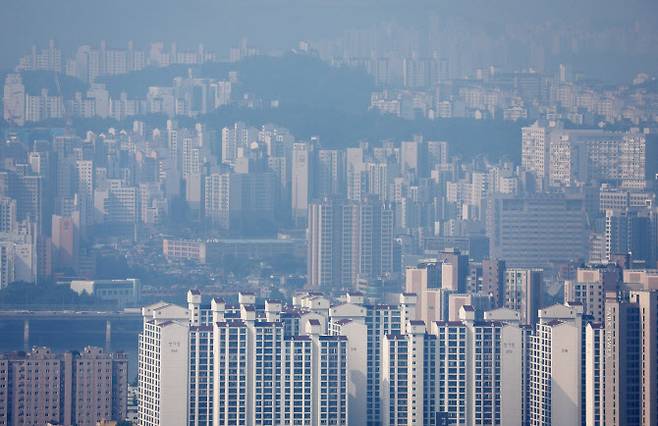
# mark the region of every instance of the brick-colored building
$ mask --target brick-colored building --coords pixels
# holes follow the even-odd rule
[[[0,355],[0,426],[7,426],[31,424],[45,424],[53,422],[83,426],[95,426],[99,420],[122,420],[127,416],[128,361],[124,353],[105,353],[102,349],[94,347],[86,347],[82,353],[72,352],[56,354],[46,347],[36,347],[29,353],[20,352]]]

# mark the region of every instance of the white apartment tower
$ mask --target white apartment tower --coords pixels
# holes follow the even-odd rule
[[[585,424],[589,426],[600,426],[605,425],[605,352],[605,327],[600,323],[588,323],[585,328],[585,387],[584,391],[586,396],[585,405]]]
[[[582,420],[582,346],[584,333],[582,326],[582,306],[554,305],[540,311],[534,335],[530,339],[530,403],[529,407],[530,425],[536,426],[563,425],[580,425]]]
[[[212,300],[210,308],[202,305],[201,295],[198,290],[189,290],[187,296],[189,320],[190,324],[189,332],[188,395],[188,426],[195,426],[210,424],[213,418],[214,354],[212,321],[223,319],[225,305],[223,301],[216,299]]]
[[[333,335],[321,335],[323,328],[320,321],[312,319],[307,322],[306,331],[312,342],[311,377],[313,401],[312,418],[311,425],[316,426],[332,424],[343,426],[347,426],[349,417],[348,364],[348,340],[346,336]]]
[[[462,320],[467,324],[467,346],[466,355],[468,391],[466,398],[467,402],[466,406],[467,424],[478,424],[501,425],[501,384],[503,380],[502,373],[502,349],[501,344],[502,324],[494,322],[480,322],[475,320],[475,313],[469,305],[460,308]]]
[[[144,328],[139,337],[139,361],[138,370],[139,392],[139,424],[145,426],[178,426],[187,424],[187,402],[189,351],[189,312],[178,306],[162,303],[143,308]]]
[[[431,324],[431,332],[436,338],[435,370],[436,374],[436,404],[435,408],[437,424],[481,425],[523,425],[528,423],[527,395],[528,379],[527,374],[528,328],[519,324],[519,316],[517,312],[502,308],[484,313],[484,321],[475,309],[468,304],[460,308],[459,321],[435,322]]]
[[[465,323],[459,322],[433,322],[431,333],[437,337],[436,365],[437,383],[437,403],[436,410],[441,421],[445,424],[468,425],[467,414],[467,369],[466,358],[468,329]]]
[[[284,351],[282,372],[284,378],[282,396],[282,409],[281,424],[288,426],[302,424],[306,425],[311,424],[313,418],[312,411],[314,405],[312,376],[313,342],[309,336],[293,336],[284,340]]]
[[[382,425],[433,425],[436,400],[436,376],[435,363],[436,351],[435,336],[427,333],[423,321],[413,320],[409,322],[406,334],[398,335],[388,335],[383,339],[381,388],[382,408]]]
[[[366,419],[368,407],[368,399],[363,396],[368,394],[368,330],[364,322],[347,319],[343,319],[336,321],[331,321],[330,326],[330,332],[332,335],[343,336],[347,338],[348,350],[347,364],[348,396],[349,415],[348,424],[358,424]]]
[[[256,320],[255,312],[243,306],[242,319],[216,322],[213,326],[215,335],[214,344],[214,425],[279,425],[324,425],[329,424],[348,425],[347,340],[346,336],[327,336],[321,334],[323,328],[319,320],[313,318],[307,322],[305,335],[284,338],[284,327],[281,321],[272,322]]]
[[[365,395],[366,411],[366,419],[365,423],[369,426],[381,425],[381,411],[385,408],[381,402],[381,373],[383,340],[386,335],[400,334],[404,322],[402,312],[406,308],[402,305],[364,305],[363,296],[358,293],[350,294],[347,302],[331,307],[329,313],[332,323],[332,332],[337,333],[338,327],[334,324],[339,324],[347,320],[360,323],[365,325],[367,334],[366,347],[366,370],[365,385],[367,390]]]
[[[213,425],[217,426],[222,425],[247,424],[248,414],[247,390],[248,384],[248,366],[247,351],[249,334],[246,324],[241,320],[213,323],[214,339],[214,368],[216,372],[214,376],[213,405]]]
[[[332,286],[334,282],[339,282],[339,270],[338,251],[339,242],[338,215],[340,211],[340,204],[332,199],[324,199],[323,201],[312,203],[309,207],[309,213],[307,234],[308,242],[308,283],[310,287],[321,287]]]

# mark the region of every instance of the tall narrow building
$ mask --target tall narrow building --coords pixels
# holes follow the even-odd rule
[[[582,306],[555,305],[541,310],[534,334],[530,338],[530,391],[529,406],[530,424],[538,426],[563,425],[581,425],[583,414],[582,398],[583,386],[582,356],[584,333],[582,321]]]
[[[543,292],[543,271],[540,269],[507,269],[505,277],[505,286],[504,307],[510,309],[519,311],[521,323],[534,327],[537,321],[537,312],[541,307]]]
[[[139,335],[139,360],[138,371],[139,393],[139,410],[138,415],[140,425],[149,426],[187,425],[188,396],[189,332],[189,314],[186,309],[173,305],[163,303],[158,305],[143,308],[144,324],[143,332]]]
[[[332,323],[339,323],[346,320],[357,322],[365,325],[367,334],[366,345],[366,374],[365,381],[366,391],[365,395],[366,413],[365,425],[373,426],[382,424],[382,410],[386,409],[381,400],[381,366],[383,362],[382,345],[386,335],[401,334],[405,322],[403,311],[407,310],[412,304],[412,297],[402,296],[400,305],[365,305],[361,295],[357,295],[353,297],[349,297],[347,302],[332,307],[329,312]]]
[[[436,351],[435,336],[427,333],[424,321],[411,320],[406,333],[402,335],[386,335],[383,341],[382,358],[382,387],[381,391],[382,399],[382,424],[389,425],[433,425],[434,421],[436,398],[436,372],[435,368]]]
[[[658,379],[658,290],[632,290],[621,300],[610,298],[606,300],[605,313],[605,331],[606,339],[605,362],[605,425],[651,425],[658,424],[658,410],[656,406]]]
[[[542,179],[547,176],[549,167],[549,143],[547,139],[546,130],[543,126],[535,122],[532,126],[522,128],[522,141],[521,164],[523,168],[535,174],[537,178]]]
[[[320,149],[318,153],[317,169],[316,193],[318,197],[326,197],[338,195],[344,195],[346,190],[345,181],[345,153],[341,150],[334,150]]]
[[[298,225],[306,225],[309,204],[314,196],[314,184],[313,175],[316,166],[315,157],[314,145],[310,143],[299,142],[293,144],[292,156],[291,187],[291,197],[293,221]]]

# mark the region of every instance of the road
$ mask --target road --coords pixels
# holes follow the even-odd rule
[[[120,311],[86,311],[64,310],[0,310],[0,319],[49,319],[53,320],[62,319],[79,319],[83,318],[96,319],[105,319],[136,318],[141,317],[141,310],[133,308]]]

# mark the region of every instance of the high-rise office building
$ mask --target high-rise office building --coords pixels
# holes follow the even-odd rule
[[[487,231],[490,242],[490,257],[504,259],[509,267],[543,267],[553,262],[565,262],[585,259],[587,255],[587,239],[586,216],[582,197],[577,195],[553,194],[541,194],[514,196],[497,194],[489,199]]]
[[[113,179],[109,181],[109,187],[107,191],[98,196],[99,192],[97,191],[96,199],[98,203],[102,203],[102,218],[104,224],[127,227],[134,226],[137,222],[139,218],[138,199],[137,187],[126,186],[119,180]]]

